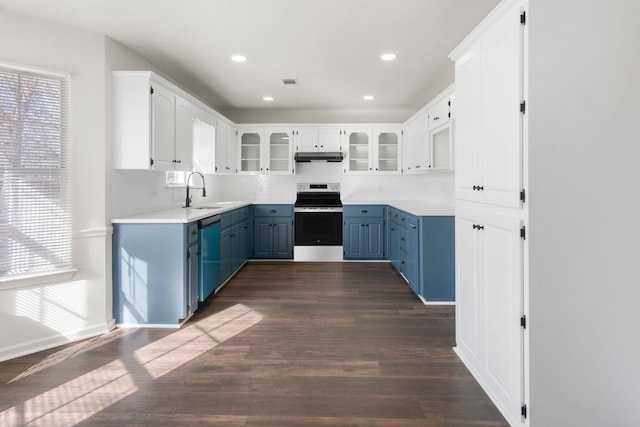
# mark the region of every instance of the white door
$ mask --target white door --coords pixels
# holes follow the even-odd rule
[[[520,22],[520,5],[515,2],[501,13],[487,30],[482,40],[482,87],[484,91],[482,114],[483,125],[482,129],[483,147],[481,162],[482,175],[481,184],[484,188],[482,192],[483,202],[502,206],[518,208],[522,206],[519,197],[522,186],[522,114],[519,109],[522,98],[522,26]]]
[[[456,291],[456,348],[469,363],[479,368],[482,355],[480,347],[481,323],[480,314],[482,310],[481,279],[481,235],[476,228],[482,221],[480,214],[468,210],[457,209],[455,221]]]
[[[193,144],[192,140],[193,136],[193,120],[192,105],[187,101],[177,96],[175,96],[175,169],[188,171],[192,169]]]
[[[152,99],[152,157],[154,162],[153,169],[160,170],[174,170],[175,126],[175,96],[173,92],[157,83],[152,83],[153,90]]]
[[[270,174],[293,174],[292,164],[293,162],[292,149],[291,151],[293,136],[292,131],[285,129],[271,129],[265,133],[265,168],[264,172]]]
[[[372,132],[368,130],[347,130],[345,135],[347,143],[347,155],[345,172],[353,174],[368,174],[372,172]]]
[[[373,135],[374,139],[373,152],[373,160],[372,164],[374,173],[381,174],[396,174],[400,172],[401,166],[401,138],[402,134],[400,129],[376,129]]]
[[[318,150],[322,152],[341,152],[341,130],[338,128],[318,128]]]
[[[523,282],[522,270],[523,256],[523,241],[520,235],[521,222],[519,219],[488,214],[484,213],[482,234],[484,259],[482,268],[483,296],[484,302],[482,322],[483,326],[484,360],[483,367],[485,380],[493,392],[509,411],[512,420],[519,420],[523,396],[523,330],[519,322],[522,314]]]
[[[474,46],[470,48],[465,58],[457,62],[455,66],[456,92],[456,108],[455,133],[456,137],[455,148],[455,178],[456,198],[474,201],[478,201],[482,198],[478,189],[481,179],[479,171],[480,165],[478,161],[483,144],[482,135],[481,117],[479,113],[482,109],[481,74],[480,62],[478,49]]]
[[[293,131],[293,137],[295,149],[296,152],[317,152],[319,149],[319,137],[317,128],[300,128]]]

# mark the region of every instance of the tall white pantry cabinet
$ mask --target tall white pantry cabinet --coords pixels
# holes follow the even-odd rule
[[[526,0],[504,0],[487,17],[449,56],[455,63],[456,105],[455,189],[456,205],[456,352],[512,426],[528,425],[527,410],[527,351],[525,269],[527,208],[526,199],[525,143],[526,105],[525,83],[526,39]]]

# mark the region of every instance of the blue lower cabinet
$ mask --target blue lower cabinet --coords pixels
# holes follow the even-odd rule
[[[253,254],[253,258],[272,259],[293,259],[293,205],[256,205],[254,208],[254,214],[253,231],[254,235]]]
[[[216,290],[218,286],[222,283],[221,276],[221,235],[220,222],[208,225],[200,230],[199,257],[199,301],[203,301]]]
[[[450,302],[455,301],[455,222],[453,216],[420,217],[419,236],[419,244],[422,249],[419,260],[421,289],[420,293],[427,301]]]
[[[416,217],[393,207],[388,207],[387,217],[387,257],[392,263],[396,270],[402,274],[414,292],[428,302],[455,302],[455,281],[454,216],[426,216]]]
[[[382,260],[385,256],[385,210],[384,206],[371,205],[349,205],[344,207],[343,232],[343,255],[344,259],[353,260]]]
[[[197,307],[198,281],[198,236],[197,223],[188,224],[115,224],[113,236],[113,314],[117,324],[161,325],[177,325],[192,314]]]

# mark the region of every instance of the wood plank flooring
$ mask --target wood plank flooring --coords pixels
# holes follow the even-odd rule
[[[508,426],[502,417],[451,349],[455,344],[454,306],[423,306],[389,263],[326,263],[250,262],[214,297],[204,302],[191,320],[180,329],[119,329],[99,338],[0,363],[0,425],[165,426],[400,426],[404,427],[455,426]]]

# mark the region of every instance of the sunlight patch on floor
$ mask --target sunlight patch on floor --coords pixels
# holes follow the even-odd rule
[[[73,426],[137,391],[136,383],[160,378],[215,347],[220,343],[237,335],[263,320],[263,315],[242,304],[237,304],[219,313],[207,317],[161,339],[148,344],[138,350],[130,357],[115,360],[105,365],[0,413],[0,426],[30,425],[35,426]],[[127,367],[128,362],[135,363],[142,367],[148,376],[130,372]]]

